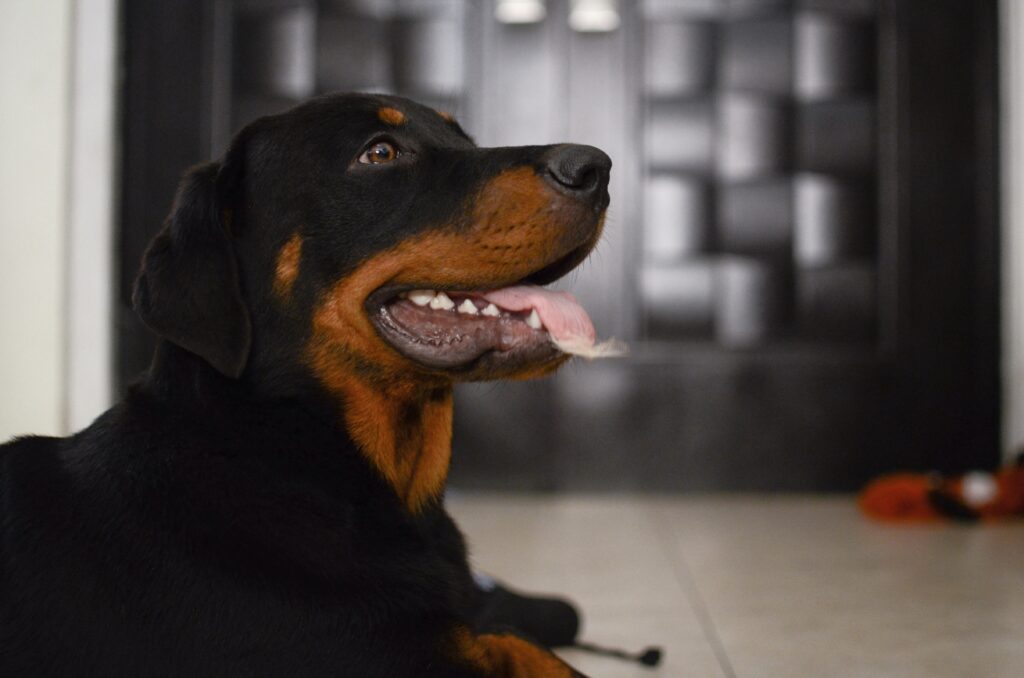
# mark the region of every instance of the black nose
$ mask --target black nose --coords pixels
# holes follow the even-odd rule
[[[546,155],[545,160],[548,180],[560,190],[592,203],[601,208],[607,206],[608,197],[607,190],[612,161],[602,150],[591,146],[571,144],[564,144],[556,147]]]

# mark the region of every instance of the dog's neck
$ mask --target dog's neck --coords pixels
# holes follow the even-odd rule
[[[201,408],[209,404],[228,401],[239,391],[238,382],[219,373],[201,358],[165,340],[160,340],[156,347],[152,361],[144,379],[145,386],[150,392],[164,400],[185,403],[191,406]]]
[[[354,378],[346,381],[339,396],[343,406],[343,415],[348,433],[362,453],[392,487],[410,513],[417,513],[441,496],[445,487],[451,454],[453,400],[452,387],[448,385],[425,386],[413,383],[395,384],[385,388]]]
[[[334,380],[328,388],[330,405],[318,399],[303,406],[326,423],[331,419],[342,428],[366,460],[378,471],[410,513],[418,513],[443,494],[451,455],[453,399],[452,385],[443,383],[426,384],[410,381],[383,383],[347,372],[344,377]],[[249,398],[262,391],[251,384],[245,384],[221,375],[200,358],[163,340],[158,346],[146,380],[147,387],[157,395],[200,408],[206,403],[223,405],[235,398]],[[295,394],[279,393],[275,396],[295,401]],[[334,415],[327,416],[326,409],[333,409]],[[339,407],[342,421],[338,422]]]

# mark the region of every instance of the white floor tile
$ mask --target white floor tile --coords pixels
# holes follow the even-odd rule
[[[869,523],[856,513],[851,498],[726,498],[664,502],[653,509],[681,564],[692,574],[737,677],[797,676],[933,678],[982,676],[996,678],[1024,675],[1024,526],[887,527]]]
[[[756,497],[648,498],[575,496],[558,498],[467,495],[450,505],[473,546],[477,565],[524,590],[559,592],[575,600],[585,612],[584,639],[635,651],[652,644],[663,645],[667,658],[659,671],[571,650],[563,654],[592,677],[724,677],[1015,678],[1024,675],[1024,523],[1001,526],[887,527],[869,523],[857,514],[851,497]]]
[[[632,663],[569,649],[562,653],[570,663],[594,678],[718,678],[723,675],[702,628],[676,578],[675,569],[657,532],[647,503],[631,499],[551,498],[464,496],[448,504],[466,534],[476,566],[519,589],[536,592],[554,592],[569,597],[582,609],[584,640],[637,652],[650,645],[660,645],[665,652],[662,664],[656,671]]]

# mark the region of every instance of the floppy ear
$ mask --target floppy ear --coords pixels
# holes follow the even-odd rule
[[[180,185],[171,211],[162,229],[148,246],[133,291],[133,307],[146,325],[163,338],[201,357],[220,372],[232,378],[238,378],[246,367],[251,341],[250,315],[242,296],[237,262],[227,226],[222,219],[229,178],[218,162],[191,168]]]

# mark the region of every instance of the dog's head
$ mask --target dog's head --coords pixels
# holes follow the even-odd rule
[[[571,145],[479,149],[449,116],[402,98],[365,95],[336,95],[315,99],[284,114],[261,119],[241,131],[222,161],[195,168],[186,175],[166,224],[146,253],[133,301],[145,323],[165,339],[197,354],[225,375],[263,380],[298,368],[328,386],[341,375],[358,375],[370,381],[415,380],[430,383],[537,375],[551,371],[567,357],[552,342],[552,334],[592,331],[585,314],[569,296],[540,289],[582,263],[598,240],[607,204],[610,159],[596,148]]]

